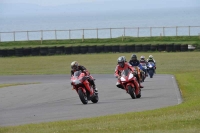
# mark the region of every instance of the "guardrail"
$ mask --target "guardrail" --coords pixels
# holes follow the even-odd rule
[[[92,39],[109,38],[113,38],[122,36],[143,37],[164,36],[198,36],[198,35],[200,31],[200,26],[176,26],[172,27],[133,27],[113,28],[106,28],[86,29],[79,29],[59,30],[45,30],[25,31],[20,31],[4,32],[0,32],[0,42],[9,41],[20,41],[41,40],[55,40],[76,39]]]

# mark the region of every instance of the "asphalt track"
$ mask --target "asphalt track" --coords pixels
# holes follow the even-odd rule
[[[86,105],[82,104],[75,90],[71,90],[70,79],[70,75],[51,75],[7,76],[0,76],[0,84],[7,83],[36,83],[41,82],[38,84],[32,84],[15,86],[0,88],[0,126],[21,125],[21,124],[34,123],[53,121],[62,120],[70,120],[74,119],[85,118],[115,114],[130,112],[134,112],[147,110],[151,110],[155,109],[179,104],[182,102],[181,95],[176,82],[173,75],[164,75],[156,74],[152,79],[148,77],[142,85],[145,87],[142,90],[142,94],[141,98],[137,99],[132,99],[125,91],[115,87],[116,80],[112,74],[108,74],[96,75],[94,73],[93,77],[96,78],[96,84],[99,91],[99,102],[94,105],[91,101]]]

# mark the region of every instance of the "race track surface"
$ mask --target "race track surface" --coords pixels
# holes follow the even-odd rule
[[[94,74],[93,76],[96,80],[96,84],[99,91],[99,103],[93,104],[90,100],[87,105],[83,105],[80,100],[75,90],[72,90],[70,83],[70,75],[51,75],[7,76],[0,76],[0,84],[11,83],[38,83],[36,84],[32,84],[15,86],[0,88],[0,126],[18,125],[30,123],[35,123],[52,121],[63,120],[67,120],[92,117],[130,112],[149,110],[170,106],[179,104],[182,102],[181,95],[173,75],[163,75],[157,74],[152,78],[147,77],[144,83],[141,84],[145,87],[142,90],[142,94],[141,98],[137,99],[132,99],[124,90],[120,89],[115,86],[116,82],[116,78],[111,74],[104,74],[100,75]]]

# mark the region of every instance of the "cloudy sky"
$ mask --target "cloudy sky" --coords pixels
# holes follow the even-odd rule
[[[24,15],[39,14],[66,13],[70,14],[77,13],[94,13],[98,12],[102,13],[113,12],[117,12],[131,10],[144,10],[161,9],[159,10],[166,9],[182,9],[186,8],[189,9],[200,8],[200,0],[0,0],[0,14],[1,16],[14,15]]]

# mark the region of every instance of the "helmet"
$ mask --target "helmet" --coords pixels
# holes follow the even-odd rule
[[[145,60],[145,56],[141,56],[140,58],[141,60]]]
[[[126,62],[126,60],[125,56],[122,56],[123,59],[124,57],[124,62]]]
[[[153,59],[153,56],[151,55],[149,55],[149,59]]]
[[[78,70],[78,67],[79,65],[77,61],[73,61],[71,64],[71,69],[74,70]]]
[[[136,54],[132,54],[131,59],[132,60],[137,60],[137,58]]]
[[[124,57],[122,56],[120,57],[119,57],[117,61],[118,61],[118,65],[123,68],[125,63]]]

